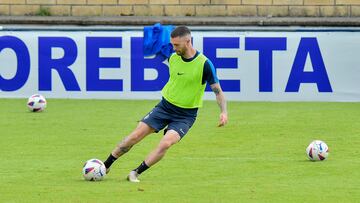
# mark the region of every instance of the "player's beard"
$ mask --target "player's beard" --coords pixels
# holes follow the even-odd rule
[[[181,50],[176,50],[176,54],[180,56],[184,56],[185,54],[185,49],[179,49]]]

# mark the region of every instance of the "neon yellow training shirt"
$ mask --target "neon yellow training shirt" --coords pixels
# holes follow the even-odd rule
[[[202,100],[206,84],[202,84],[202,79],[204,64],[207,59],[202,53],[198,54],[194,59],[189,62],[184,61],[181,56],[180,56],[175,53],[170,56],[169,61],[169,70],[170,76],[169,80],[162,90],[162,96],[169,102],[176,106],[183,108],[195,108],[202,107]]]

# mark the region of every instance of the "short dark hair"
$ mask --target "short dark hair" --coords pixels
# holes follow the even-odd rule
[[[188,27],[184,26],[177,26],[171,33],[171,38],[179,37],[183,37],[187,35],[191,35],[190,29]]]

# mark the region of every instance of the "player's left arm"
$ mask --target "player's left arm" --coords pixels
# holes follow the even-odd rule
[[[210,60],[208,60],[204,63],[204,67],[202,84],[208,83],[215,94],[216,95],[216,99],[221,111],[220,116],[219,127],[223,126],[227,123],[228,119],[227,109],[227,105],[224,93],[222,90],[217,77],[214,66]]]
[[[215,83],[209,86],[211,87],[211,88],[214,93],[215,93],[217,102],[219,106],[221,111],[220,116],[219,125],[218,125],[219,127],[223,126],[227,123],[228,119],[227,108],[227,104],[225,96],[223,91],[222,90],[220,85],[218,84],[220,83]]]

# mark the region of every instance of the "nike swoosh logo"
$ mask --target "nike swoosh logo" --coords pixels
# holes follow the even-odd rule
[[[183,75],[185,73],[183,72],[178,72],[177,75]]]

